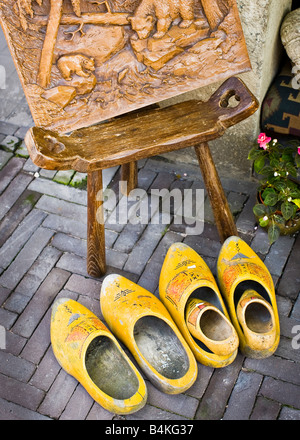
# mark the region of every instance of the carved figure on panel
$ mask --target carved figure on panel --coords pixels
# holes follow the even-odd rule
[[[83,55],[78,54],[72,55],[66,55],[61,57],[57,62],[57,66],[65,80],[70,81],[72,80],[72,73],[82,77],[87,78],[90,76],[91,72],[95,70],[95,62],[94,58],[89,58]]]
[[[250,64],[239,18],[235,0],[40,0],[0,0],[0,19],[30,105],[35,123],[60,132],[67,132],[171,97],[250,69]]]
[[[129,18],[132,28],[137,32],[140,39],[148,38],[154,27],[155,21],[156,21],[157,32],[153,36],[153,38],[160,38],[164,36],[174,21],[181,18],[182,20],[179,26],[183,28],[188,28],[193,22],[194,18],[194,0],[166,0],[163,2],[160,0],[142,0],[135,12],[134,16]]]

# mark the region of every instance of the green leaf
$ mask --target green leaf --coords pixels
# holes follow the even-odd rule
[[[292,155],[294,153],[294,149],[293,147],[289,147],[285,146],[283,150],[284,150],[284,153],[282,154],[287,154]]]
[[[272,152],[269,157],[270,157],[270,160],[274,160],[275,159],[279,161],[280,161],[281,155],[282,154],[278,151],[272,151]]]
[[[248,159],[250,160],[254,160],[264,155],[264,151],[262,150],[258,150],[257,147],[255,147],[251,149],[248,155]]]
[[[300,168],[300,156],[297,152],[295,158],[295,163],[298,168]]]
[[[292,158],[291,154],[287,153],[284,153],[282,156],[282,160],[286,162],[293,162],[293,156]]]
[[[275,194],[276,192],[274,188],[270,187],[266,188],[263,192],[262,197],[263,195],[263,199],[265,197],[270,193],[271,193]]]
[[[281,215],[275,214],[273,217],[276,223],[279,223],[283,225],[285,224],[285,220]]]
[[[300,208],[300,199],[293,199],[292,202],[296,205],[297,205],[298,208]]]
[[[281,211],[283,216],[285,220],[289,220],[293,215],[294,213],[294,209],[292,205],[288,202],[285,202],[281,204]]]
[[[279,177],[273,175],[273,172],[271,176],[269,175],[267,179],[267,183],[271,185],[274,185],[275,182],[278,181]]]
[[[267,176],[270,178],[271,177],[274,175],[274,172],[272,167],[267,165],[268,166],[265,166],[261,169],[260,174]]]
[[[265,163],[265,159],[264,157],[261,157],[257,158],[254,162],[254,168],[255,172],[259,174],[263,167],[264,167]]]
[[[269,223],[269,218],[264,219],[264,217],[259,219],[259,223],[261,227],[266,227]]]
[[[270,162],[271,167],[274,168],[279,168],[280,166],[280,161],[277,159],[272,159]]]
[[[290,196],[297,199],[300,198],[300,190],[293,190],[290,192]]]
[[[270,244],[272,244],[279,238],[280,234],[280,228],[273,222],[272,222],[268,229],[268,235]]]
[[[297,171],[295,167],[291,164],[288,163],[286,166],[286,170],[288,171],[290,175],[296,178],[297,178]]]
[[[278,201],[278,197],[276,193],[275,193],[269,192],[264,199],[264,201],[265,205],[270,206],[274,206]]]
[[[287,184],[285,181],[278,181],[274,183],[274,187],[279,191],[283,191],[285,188],[286,190]]]
[[[254,214],[258,217],[262,217],[266,215],[267,214],[269,210],[268,209],[265,205],[261,204],[256,204],[253,208],[253,210]]]

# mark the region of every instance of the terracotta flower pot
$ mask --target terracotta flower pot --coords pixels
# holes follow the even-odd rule
[[[288,220],[285,224],[281,224],[276,222],[276,224],[280,229],[280,234],[283,235],[292,235],[300,230],[300,215],[299,211],[294,219],[292,219]]]

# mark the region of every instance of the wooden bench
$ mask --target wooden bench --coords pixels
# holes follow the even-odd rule
[[[175,22],[161,20],[159,6],[145,19],[144,0],[131,0],[125,12],[119,0],[114,1],[118,11],[112,11],[109,2],[73,2],[73,15],[62,0],[50,0],[50,10],[40,2],[20,0],[17,5],[13,0],[0,0],[1,22],[37,126],[30,129],[25,140],[31,158],[37,166],[52,170],[73,170],[88,173],[88,244],[87,269],[91,276],[98,277],[106,273],[103,211],[101,197],[96,196],[102,189],[102,169],[122,165],[122,180],[128,181],[128,191],[137,186],[137,160],[180,149],[194,147],[210,199],[221,241],[237,232],[208,144],[211,140],[221,137],[227,129],[253,114],[258,109],[258,102],[242,81],[232,75],[251,69],[238,15],[235,0],[222,1],[219,5],[218,0],[183,0]],[[178,94],[229,77],[207,102],[192,100],[165,107],[152,108],[154,103]],[[142,33],[138,26],[142,21],[150,28]],[[235,97],[235,106],[230,105],[231,97]],[[106,51],[101,52],[101,41]],[[96,51],[96,57],[91,57],[91,52]]]

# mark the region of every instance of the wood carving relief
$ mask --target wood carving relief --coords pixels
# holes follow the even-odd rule
[[[0,0],[0,19],[21,79],[36,125],[63,133],[94,124],[98,122],[232,76],[250,69],[250,64],[239,18],[235,0],[13,0]]]

